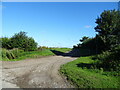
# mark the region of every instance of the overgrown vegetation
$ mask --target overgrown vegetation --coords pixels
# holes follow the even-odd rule
[[[0,49],[1,55],[3,60],[8,60],[15,59],[21,56],[21,53],[25,52],[24,51],[17,48],[10,50],[4,49]]]
[[[99,68],[99,69],[94,66],[100,61],[98,60],[94,60],[90,59],[93,57],[81,57],[76,60],[68,63],[62,66],[61,67],[60,72],[66,76],[68,80],[72,81],[72,85],[73,83],[76,87],[83,88],[120,88],[119,83],[120,85],[120,77],[118,77],[120,74],[119,72],[114,72],[116,71],[110,72],[104,71],[103,68]]]
[[[16,49],[7,50],[5,49],[1,49],[2,59],[4,61],[14,61],[21,60],[29,58],[37,58],[43,56],[47,56],[54,55],[54,53],[52,53],[49,49],[45,49],[40,51],[25,51],[25,52],[22,50],[16,48]]]
[[[26,32],[21,32],[23,31],[20,32],[15,34],[10,38],[4,37],[0,38],[0,43],[2,43],[2,48],[10,49],[17,48],[18,48],[25,51],[33,51],[37,50],[37,44],[33,38],[32,37],[28,37],[26,34]]]
[[[93,59],[98,59],[102,62],[96,66],[102,67],[104,70],[113,71],[120,71],[120,45],[119,45],[113,48],[111,49],[113,50],[107,51],[106,51],[93,57]]]
[[[81,57],[76,60],[68,63],[62,66],[61,67],[60,72],[66,76],[68,80],[72,81],[72,82],[76,87],[83,88],[120,88],[120,66],[120,11],[113,10],[109,10],[107,11],[103,11],[105,12],[101,13],[100,18],[99,16],[96,20],[97,27],[96,25],[95,30],[97,33],[96,37],[90,38],[86,36],[85,36],[81,39],[80,40],[81,43],[76,45],[77,46],[73,46],[73,50],[78,50]],[[88,56],[86,57],[82,57],[83,56]]]
[[[89,53],[89,55],[95,55],[95,57],[93,58],[99,59],[101,62],[101,64],[97,66],[100,66],[105,69],[109,71],[113,70],[118,71],[120,70],[120,57],[119,59],[120,51],[120,11],[112,10],[107,10],[109,11],[105,11],[101,13],[100,18],[99,16],[96,20],[97,27],[96,25],[95,30],[98,34],[93,38],[86,37],[86,36],[81,39],[82,44],[78,44],[77,46],[74,46],[74,49],[87,49],[92,52]]]
[[[37,44],[33,38],[32,37],[28,37],[26,34],[28,33],[24,32],[21,31],[21,32],[15,34],[10,38],[4,37],[0,38],[0,44],[2,48],[0,50],[2,58],[1,60],[10,61],[20,60],[28,58],[31,58],[44,56],[55,55],[52,51],[49,50],[53,49],[51,50],[56,50],[64,52],[71,50],[72,49],[66,48],[50,48],[45,46],[41,46],[37,48]]]
[[[42,56],[46,56],[55,55],[51,50],[55,50],[63,52],[67,52],[71,50],[70,48],[54,48],[44,47],[46,46],[42,47],[43,46],[39,47],[38,48],[38,49],[34,51],[25,51],[17,48],[6,50],[8,49],[2,48],[0,50],[2,59],[1,57],[1,60],[6,61],[14,61],[21,60],[29,58],[37,58]]]

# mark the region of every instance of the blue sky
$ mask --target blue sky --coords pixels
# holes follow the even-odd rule
[[[116,2],[3,2],[2,5],[2,16],[3,14],[2,21],[2,27],[3,25],[2,32],[2,36],[5,36],[10,37],[16,33],[20,32],[21,31],[25,31],[29,37],[33,37],[35,40],[40,46],[59,47],[71,47],[79,43],[79,39],[84,36],[94,37],[96,33],[94,29],[95,25],[96,27],[95,21],[98,16],[105,10],[109,10],[118,9],[118,3]]]

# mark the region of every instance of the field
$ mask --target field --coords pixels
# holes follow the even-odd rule
[[[78,59],[63,65],[62,65],[60,70],[61,74],[64,74],[67,78],[67,80],[72,81],[70,82],[76,86],[76,87],[81,88],[120,88],[120,81],[119,83],[120,78],[118,76],[114,76],[114,72],[107,72],[103,71],[102,67],[99,71],[99,69],[93,69],[91,65],[97,62],[97,61],[92,60],[91,57],[82,57],[78,58]]]
[[[63,53],[73,50],[70,48],[51,48],[51,50],[55,50],[60,52],[64,52]]]

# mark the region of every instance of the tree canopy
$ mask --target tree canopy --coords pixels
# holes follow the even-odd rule
[[[2,48],[10,49],[17,48],[21,49],[25,51],[33,51],[37,49],[37,44],[33,38],[32,37],[28,37],[26,34],[28,33],[22,31],[20,32],[15,34],[10,38],[5,37],[1,38],[2,42]]]
[[[103,12],[102,12],[100,16],[100,17],[97,18],[96,21],[97,26],[95,27],[95,31],[99,33],[98,34],[101,38],[105,46],[105,50],[111,49],[109,48],[116,46],[114,45],[120,44],[120,39],[119,41],[120,35],[120,11],[112,10],[108,10]]]

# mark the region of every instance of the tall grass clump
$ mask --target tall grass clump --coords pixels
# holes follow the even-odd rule
[[[20,57],[22,52],[25,52],[22,50],[17,48],[13,48],[15,49],[9,50],[14,56],[14,58],[16,58]]]
[[[2,59],[7,60],[9,60],[7,56],[8,53],[6,49],[0,49]]]
[[[21,50],[17,48],[16,48],[9,50],[2,48],[4,49],[0,49],[2,58],[2,60],[8,60],[15,59],[19,57],[23,51],[24,50]]]

